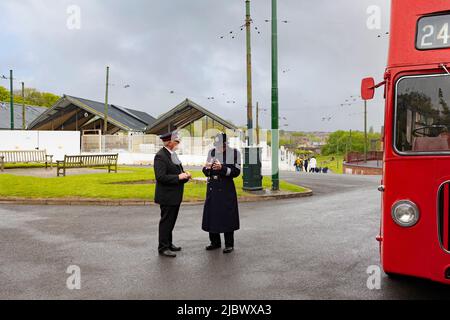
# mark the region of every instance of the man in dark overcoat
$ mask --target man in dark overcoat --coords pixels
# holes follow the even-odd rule
[[[231,253],[234,249],[234,232],[240,229],[240,224],[237,195],[235,185],[233,179],[239,177],[241,172],[241,156],[239,151],[230,147],[227,141],[227,134],[221,133],[215,137],[214,148],[209,152],[207,162],[202,172],[208,177],[207,192],[203,214],[202,229],[209,233],[210,245],[205,248],[209,251],[221,248],[221,238],[220,234],[224,233],[225,245],[224,253]]]
[[[172,241],[172,234],[175,226],[183,196],[184,188],[184,184],[188,182],[191,178],[191,174],[184,171],[182,164],[176,153],[180,140],[179,134],[175,132],[160,136],[165,146],[156,154],[154,161],[154,166],[156,182],[155,197],[155,203],[160,204],[161,213],[161,217],[159,225],[159,243],[158,250],[160,255],[173,258],[176,257],[175,252],[181,251],[181,248],[174,245]]]

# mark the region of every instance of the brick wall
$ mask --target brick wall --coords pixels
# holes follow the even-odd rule
[[[344,162],[343,168],[344,174],[355,175],[382,175],[382,168],[378,168],[357,166],[345,163]]]

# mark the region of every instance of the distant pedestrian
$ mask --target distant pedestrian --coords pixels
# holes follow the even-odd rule
[[[302,171],[303,163],[302,159],[299,156],[295,161],[294,165],[296,169],[297,172],[301,172]]]
[[[310,160],[309,169],[310,167],[310,172],[311,172],[315,173],[316,171],[317,165],[317,161],[315,157],[312,157]]]
[[[308,168],[309,162],[308,158],[306,158],[303,163],[304,167],[304,171],[307,172],[308,172]]]

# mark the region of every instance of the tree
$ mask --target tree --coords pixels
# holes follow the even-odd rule
[[[322,150],[322,155],[345,154],[347,151],[364,152],[364,132],[352,131],[351,136],[349,131],[336,131],[329,136],[327,143]],[[377,133],[368,133],[368,139],[367,143],[370,148],[370,140],[381,140],[381,134]]]
[[[5,88],[1,86],[0,87],[0,101],[1,101],[5,102],[10,100],[10,95],[9,91]]]
[[[45,92],[41,92],[33,88],[25,88],[24,93],[25,99],[22,98],[22,91],[18,90],[14,91],[14,101],[20,104],[24,103],[28,105],[41,106],[46,107],[50,107],[56,103],[56,101],[60,99],[60,97],[51,93]],[[8,102],[10,98],[9,90],[5,88],[0,86],[0,101]]]
[[[442,88],[439,88],[439,104],[441,105],[442,109],[441,111],[443,115],[443,124],[448,125],[450,124],[450,109],[444,97],[443,91]]]

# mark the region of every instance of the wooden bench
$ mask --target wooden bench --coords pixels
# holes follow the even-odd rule
[[[6,163],[44,163],[47,170],[49,163],[52,168],[53,159],[53,155],[47,155],[46,150],[29,150],[25,151],[0,151],[0,168],[3,173],[4,167]]]
[[[108,167],[108,173],[114,172],[117,173],[118,154],[104,154],[100,155],[65,155],[64,160],[56,162],[57,166],[57,176],[66,176],[66,169],[79,168],[83,168]]]

